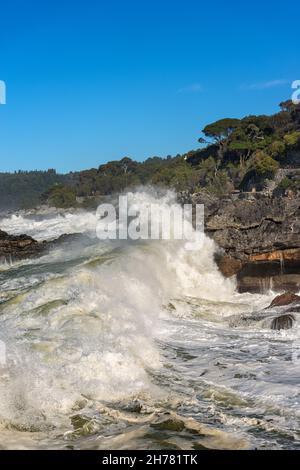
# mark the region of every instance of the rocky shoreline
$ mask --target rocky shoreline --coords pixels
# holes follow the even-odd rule
[[[64,234],[56,239],[48,241],[38,241],[29,236],[24,234],[20,235],[11,235],[4,231],[0,230],[0,262],[18,261],[24,259],[28,259],[40,256],[48,253],[54,247],[77,242],[88,244],[92,242],[86,237],[79,233],[69,234]]]
[[[207,235],[213,238],[219,248],[216,255],[216,261],[220,270],[225,277],[236,276],[238,289],[241,292],[261,293],[270,289],[280,292],[285,291],[290,291],[295,293],[300,291],[300,195],[278,196],[262,193],[239,193],[221,198],[213,196],[204,191],[192,194],[185,191],[179,194],[179,201],[183,203],[204,204],[205,210],[205,230]],[[53,241],[37,241],[26,235],[12,235],[0,230],[0,261],[17,260],[39,256],[46,253],[53,247],[63,243],[68,243],[82,239],[82,235],[78,234],[64,235]]]
[[[216,258],[217,265],[225,277],[236,276],[239,292],[262,292],[271,288],[275,291],[285,291],[300,292],[300,196],[277,196],[260,193],[241,193],[222,198],[218,198],[203,192],[193,194],[181,193],[180,198],[181,202],[196,204],[205,204],[205,228],[206,234],[214,239],[219,248]]]
[[[216,261],[219,268],[225,277],[236,276],[237,284],[239,292],[262,293],[270,289],[286,293],[276,297],[267,308],[253,316],[246,315],[238,318],[233,317],[232,326],[237,321],[253,322],[257,321],[275,330],[292,328],[300,309],[300,297],[294,294],[300,291],[300,197],[275,197],[264,194],[248,194],[242,193],[223,198],[214,197],[204,192],[194,194],[180,193],[180,203],[205,204],[205,230],[207,235],[213,238],[219,248],[216,254]],[[0,230],[0,262],[7,262],[40,256],[48,253],[53,248],[71,244],[75,247],[94,243],[90,238],[79,233],[62,235],[55,240],[45,241],[38,241],[27,235],[12,235]]]
[[[1,262],[19,260],[27,258],[30,258],[41,255],[47,246],[47,242],[39,242],[35,240],[31,237],[24,234],[16,236],[0,230],[0,258]]]

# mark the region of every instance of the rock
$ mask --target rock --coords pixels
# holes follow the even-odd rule
[[[243,271],[239,272],[237,276],[237,283],[239,292],[242,293],[248,292],[253,293],[263,293],[272,290],[278,292],[283,290],[287,290],[295,293],[300,291],[300,274],[289,274],[268,276],[264,271],[263,273],[263,267],[261,267],[261,276],[258,273],[251,276],[247,276]]]
[[[296,262],[300,261],[300,248],[290,248],[292,249],[278,250],[277,250],[269,252],[257,254],[253,254],[249,256],[249,260],[252,262],[281,262],[285,264],[290,261],[295,262]]]
[[[271,303],[268,308],[271,308],[276,307],[289,305],[293,303],[300,303],[300,296],[295,294],[291,292],[286,292],[283,294],[279,295],[275,297]]]
[[[25,234],[17,236],[9,234],[0,230],[0,261],[12,261],[36,257],[47,253],[50,249],[61,246],[63,247],[74,246],[76,243],[81,246],[87,246],[94,243],[93,239],[81,234],[64,234],[54,240],[48,241],[37,241],[31,237]]]
[[[71,244],[73,245],[76,244],[81,245],[79,244],[86,246],[91,244],[94,242],[91,238],[84,234],[80,233],[72,233],[70,234],[63,234],[61,235],[57,238],[48,242],[47,243],[48,247],[50,248],[60,246],[67,246]]]
[[[205,204],[205,230],[207,235],[214,239],[222,254],[217,257],[217,263],[222,273],[227,277],[237,274],[237,285],[240,292],[261,292],[270,288],[276,291],[289,290],[296,292],[300,290],[300,194],[290,197],[270,195],[263,193],[240,193],[218,198],[208,194],[204,190],[194,194],[184,195],[184,203]]]
[[[39,242],[35,240],[31,237],[26,235],[20,235],[18,236],[10,235],[5,232],[0,230],[0,259],[2,258],[3,261],[8,260],[18,260],[32,257],[40,255],[44,251],[46,244],[45,242]]]
[[[220,270],[225,277],[231,277],[236,274],[241,270],[242,266],[242,261],[240,260],[227,255],[219,257],[217,257],[216,261]]]
[[[284,314],[286,315],[281,315],[272,320],[271,327],[271,329],[276,330],[287,329],[291,329],[295,320],[294,316],[290,314]]]

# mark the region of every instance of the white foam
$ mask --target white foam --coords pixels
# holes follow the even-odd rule
[[[15,235],[26,234],[40,241],[43,240],[49,240],[57,238],[62,234],[79,233],[95,233],[97,221],[95,213],[80,210],[76,211],[75,210],[71,212],[64,211],[52,211],[45,215],[44,213],[40,214],[37,212],[34,214],[28,213],[18,214],[14,214],[9,217],[6,217],[0,220],[0,225],[2,230]]]
[[[295,408],[295,387],[281,371],[283,366],[294,374],[298,366],[286,362],[284,353],[279,359],[268,358],[284,340],[289,341],[299,337],[299,328],[280,334],[247,328],[231,329],[226,319],[230,314],[264,307],[269,303],[269,297],[247,294],[240,295],[236,293],[234,281],[222,277],[214,262],[215,245],[211,239],[205,237],[201,251],[187,251],[182,241],[153,241],[123,245],[117,255],[104,261],[99,256],[101,249],[91,255],[91,262],[81,262],[58,277],[45,278],[43,283],[1,305],[0,327],[0,339],[6,342],[8,362],[1,370],[0,395],[0,416],[4,422],[20,423],[26,427],[35,426],[42,430],[48,426],[63,428],[69,425],[69,417],[76,403],[84,399],[106,401],[119,400],[145,393],[155,396],[163,392],[152,384],[148,371],[159,371],[165,359],[156,343],[157,338],[173,347],[190,348],[195,356],[194,361],[173,364],[178,382],[182,389],[196,381],[198,387],[200,375],[207,369],[207,380],[213,388],[220,383],[223,395],[236,393],[237,399],[254,400],[260,397],[262,403],[274,403],[280,410],[287,407]],[[22,215],[6,219],[6,226],[1,225],[3,230],[30,233],[36,238],[47,239],[69,231],[95,230],[96,219],[93,213],[75,212],[60,214],[54,213],[43,220],[28,219]],[[175,203],[175,194],[170,192],[157,196],[152,189],[129,194],[129,199],[141,208],[158,200],[163,204]],[[234,377],[236,373],[256,373],[261,380],[246,379],[240,382]],[[168,313],[164,308],[171,300],[177,309]],[[223,360],[226,366],[221,368],[217,364]],[[61,252],[61,261],[68,255]],[[264,394],[272,398],[263,401]],[[272,377],[266,374],[272,370]]]

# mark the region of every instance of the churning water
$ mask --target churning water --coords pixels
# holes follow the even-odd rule
[[[298,323],[289,331],[272,331],[267,317],[263,315],[261,321],[251,321],[252,316],[269,304],[274,294],[263,295],[237,294],[234,281],[223,279],[214,262],[215,244],[206,237],[201,251],[187,251],[182,241],[106,242],[95,239],[96,216],[92,213],[79,211],[61,212],[52,210],[44,213],[16,214],[1,220],[0,227],[10,233],[26,233],[37,239],[52,239],[64,233],[84,233],[91,238],[89,243],[72,243],[37,259],[2,265],[0,273],[0,337],[2,348],[0,367],[0,440],[2,448],[145,449],[260,448],[295,448],[299,445],[300,397],[299,381],[300,363],[300,337]],[[136,204],[141,206],[158,198],[153,192],[140,191],[131,195]],[[162,197],[162,203],[173,203],[175,195],[168,192]]]

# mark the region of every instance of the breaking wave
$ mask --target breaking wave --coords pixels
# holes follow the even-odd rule
[[[51,212],[13,215],[0,221],[1,229],[13,233],[26,233],[37,239],[52,239],[64,233],[89,233],[94,239],[93,245],[54,251],[40,259],[13,266],[0,272],[0,338],[6,350],[6,358],[0,363],[0,420],[4,447],[12,447],[24,439],[24,447],[63,446],[70,440],[81,449],[88,446],[81,436],[101,435],[107,437],[93,442],[99,448],[111,445],[120,446],[120,433],[131,435],[133,423],[150,426],[142,440],[144,449],[154,444],[150,431],[163,421],[166,412],[177,412],[173,422],[189,420],[198,426],[205,420],[211,433],[217,423],[215,432],[224,436],[207,447],[226,447],[225,441],[231,442],[227,447],[274,445],[286,436],[292,419],[294,427],[297,395],[295,366],[286,362],[288,349],[298,336],[299,330],[278,335],[274,332],[244,327],[232,328],[227,320],[231,315],[250,311],[266,306],[271,296],[240,295],[236,293],[234,280],[223,279],[214,262],[215,243],[206,236],[201,251],[187,251],[184,241],[102,242],[95,237],[97,218],[93,212]],[[176,195],[170,191],[162,195],[148,189],[129,194],[130,201],[141,208],[156,201],[163,205],[176,203]],[[273,415],[274,439],[270,438],[267,422],[263,415],[268,413]],[[160,440],[174,442],[174,432],[166,427]],[[266,435],[256,438],[255,432],[249,434],[248,429],[264,428]],[[135,435],[121,443],[127,448],[137,444]],[[281,373],[279,368],[284,362],[291,375]],[[280,351],[273,362],[270,355],[280,344]],[[233,436],[239,430],[236,442],[229,439],[228,431]],[[296,438],[294,434],[284,438],[292,443]],[[271,383],[265,374],[273,372]],[[186,440],[193,439],[187,430]],[[183,424],[182,430],[191,426]]]

